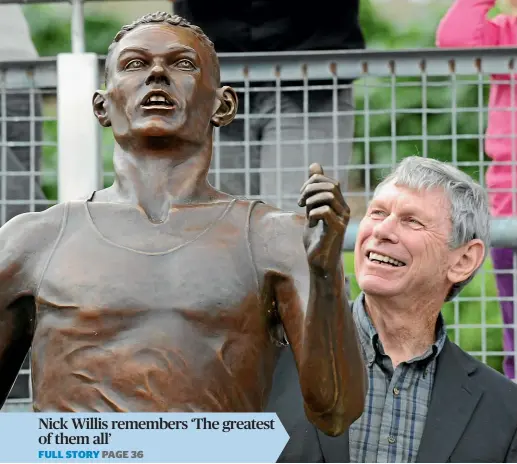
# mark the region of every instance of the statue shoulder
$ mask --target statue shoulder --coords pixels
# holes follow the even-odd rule
[[[256,205],[250,218],[250,241],[252,248],[252,252],[260,274],[272,269],[284,274],[291,274],[306,263],[306,255],[303,243],[303,237],[305,222],[305,217],[293,212],[286,212],[266,204]]]
[[[264,203],[257,203],[253,209],[250,219],[250,225],[252,230],[260,231],[264,232],[269,231],[268,235],[283,234],[293,234],[296,236],[303,233],[303,229],[305,224],[305,217],[294,212],[285,211]]]
[[[41,212],[32,212],[21,214],[13,218],[0,228],[0,249],[6,250],[10,250],[10,254],[18,254],[25,255],[43,252],[53,245],[57,239],[64,225],[68,208],[68,204],[58,204],[47,209]]]

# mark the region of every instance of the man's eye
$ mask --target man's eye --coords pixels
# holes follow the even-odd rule
[[[185,70],[194,70],[195,68],[195,66],[190,60],[186,59],[181,59],[174,65],[178,68]]]
[[[142,60],[138,60],[134,59],[136,60],[131,60],[125,67],[124,69],[126,70],[135,69],[139,69],[143,67],[144,66],[144,62]]]
[[[408,218],[407,222],[411,225],[414,226],[418,227],[422,227],[422,223],[417,220],[413,218]]]
[[[384,217],[386,215],[385,212],[384,212],[380,210],[373,210],[371,211],[370,212],[370,216],[373,217]]]

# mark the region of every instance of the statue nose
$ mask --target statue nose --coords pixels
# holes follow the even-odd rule
[[[168,76],[166,71],[163,66],[156,64],[151,70],[150,74],[146,80],[146,84],[148,85],[152,83],[163,83],[170,86],[170,80]]]

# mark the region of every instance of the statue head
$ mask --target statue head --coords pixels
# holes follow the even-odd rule
[[[97,91],[93,98],[94,113],[102,126],[112,128],[116,141],[122,146],[141,143],[144,139],[157,145],[170,144],[171,140],[186,145],[203,145],[211,135],[213,128],[229,124],[235,117],[237,109],[237,97],[235,91],[229,87],[221,87],[219,62],[212,43],[199,27],[193,25],[181,17],[161,12],[146,15],[121,29],[110,46],[106,60],[105,89]]]

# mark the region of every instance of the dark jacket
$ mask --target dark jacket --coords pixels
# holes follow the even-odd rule
[[[425,428],[416,462],[517,462],[517,386],[499,373],[470,356],[453,343],[447,340],[437,360],[437,370]],[[349,462],[348,432],[334,438],[326,436],[309,423],[305,415],[294,360],[289,349],[285,349],[277,367],[268,410],[276,412],[291,437],[278,462]]]
[[[222,2],[203,0],[175,0],[174,12],[202,28],[206,35],[213,41],[217,52],[257,52],[280,51],[360,49],[364,48],[364,41],[359,24],[359,0],[320,0],[312,4],[291,0],[227,0]]]

